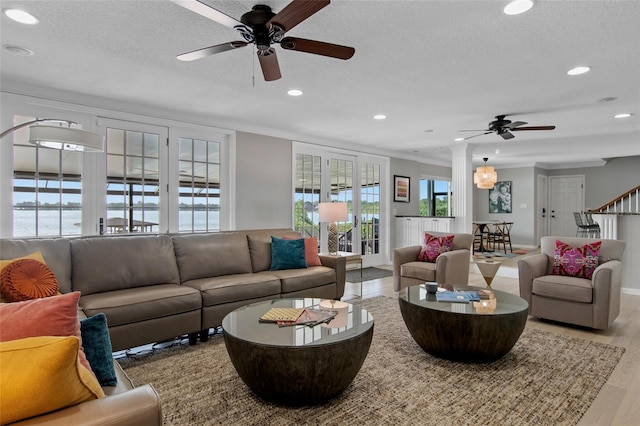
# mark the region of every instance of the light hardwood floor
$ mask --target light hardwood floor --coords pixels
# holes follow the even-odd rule
[[[627,350],[607,382],[603,387],[587,412],[578,424],[580,426],[605,425],[640,425],[640,296],[621,294],[621,311],[619,316],[607,331],[596,331],[542,321],[530,316],[525,326],[623,347]],[[519,294],[517,275],[517,257],[504,260],[492,284],[493,289]],[[382,295],[396,298],[392,285],[392,277],[363,282],[362,290],[364,299]],[[470,268],[469,285],[484,287],[485,282],[473,263]],[[360,284],[346,283],[344,300],[357,299],[360,292]],[[392,269],[390,265],[383,265],[378,267]]]

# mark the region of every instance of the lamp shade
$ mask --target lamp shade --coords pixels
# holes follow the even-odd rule
[[[483,158],[485,165],[478,167],[474,175],[474,182],[477,186],[477,188],[484,189],[492,189],[497,181],[497,174],[492,166],[487,166],[486,162],[489,158]]]
[[[61,149],[75,151],[104,151],[104,137],[99,134],[77,128],[46,125],[34,125],[29,128],[29,143],[48,148]]]
[[[339,222],[346,221],[348,217],[347,203],[337,202],[324,202],[318,204],[319,220],[321,222]]]

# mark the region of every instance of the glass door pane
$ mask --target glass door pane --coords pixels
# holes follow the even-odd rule
[[[353,211],[359,209],[359,205],[354,205],[354,192],[355,160],[351,158],[339,157],[334,157],[330,159],[330,171],[331,169],[330,182],[329,201],[347,203],[348,214],[348,218],[346,222],[337,223],[338,235],[338,251],[354,253],[360,253],[359,247],[360,237],[358,230],[353,227],[354,219],[359,215],[358,211]]]
[[[360,210],[361,224],[360,228],[361,234],[361,254],[365,255],[376,254],[380,254],[380,168],[380,164],[366,162],[361,164],[360,181]]]

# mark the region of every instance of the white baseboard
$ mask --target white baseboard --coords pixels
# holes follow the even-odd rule
[[[634,288],[626,288],[624,287],[620,289],[622,294],[636,295],[640,295],[640,289]]]

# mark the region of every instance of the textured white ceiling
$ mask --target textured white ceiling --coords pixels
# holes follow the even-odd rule
[[[593,162],[599,159],[640,154],[640,1],[538,1],[532,10],[520,16],[507,16],[501,11],[507,1],[335,1],[290,31],[289,35],[356,47],[355,57],[345,61],[276,48],[283,78],[273,82],[264,82],[253,45],[193,62],[176,61],[177,54],[241,38],[235,31],[164,0],[89,0],[28,1],[0,0],[1,8],[20,7],[40,18],[37,26],[20,25],[1,16],[1,43],[29,47],[35,54],[30,57],[12,55],[3,49],[0,63],[2,90],[40,94],[50,87],[73,98],[77,93],[99,98],[105,103],[170,110],[207,119],[209,124],[349,147],[364,145],[365,149],[440,164],[450,164],[454,137],[474,134],[457,132],[462,129],[484,129],[497,114],[514,114],[508,118],[536,125],[557,125],[554,131],[520,132],[509,142],[494,134],[472,138],[474,163],[487,155],[493,165],[505,167],[535,164],[549,168]],[[277,12],[289,1],[207,1],[210,5],[237,19],[255,4],[267,4]],[[577,65],[590,65],[591,73],[569,78],[565,71]],[[304,96],[292,99],[285,94],[290,87],[304,90]],[[632,118],[615,120],[613,114],[632,111]],[[388,115],[384,122],[371,119],[376,112]],[[605,97],[617,97],[613,102],[598,102]]]

